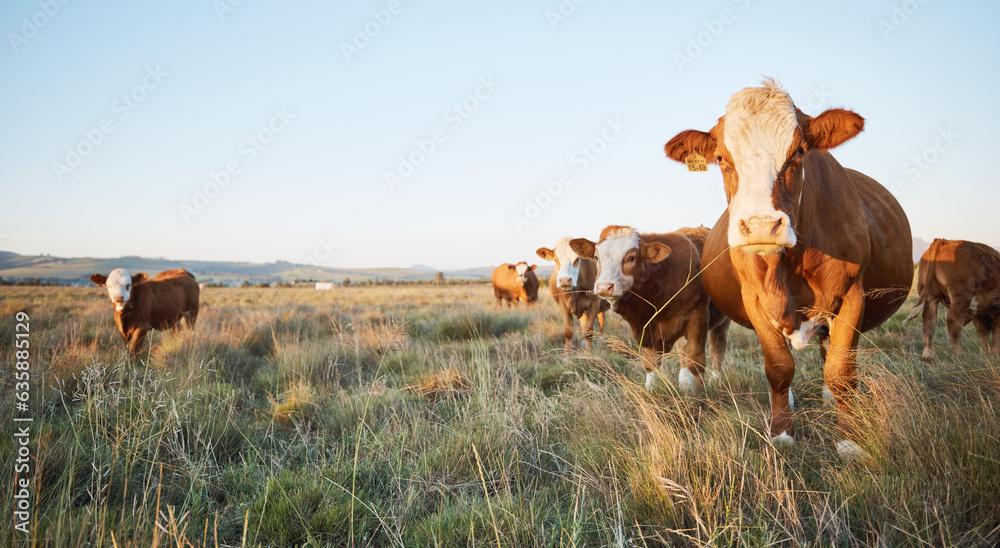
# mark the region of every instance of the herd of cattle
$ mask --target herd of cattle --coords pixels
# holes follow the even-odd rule
[[[864,455],[856,444],[852,402],[857,387],[856,352],[860,334],[885,322],[905,302],[913,282],[912,241],[908,219],[894,196],[873,179],[840,165],[828,152],[863,131],[864,119],[850,110],[830,109],[813,118],[799,110],[775,81],[767,79],[761,87],[744,89],[732,96],[725,113],[709,131],[687,130],[676,135],[664,146],[668,158],[690,165],[716,163],[722,172],[728,206],[712,228],[687,228],[664,234],[639,233],[627,226],[607,226],[596,240],[561,238],[553,248],[538,248],[537,255],[556,264],[548,285],[565,323],[565,347],[569,351],[578,318],[587,350],[591,348],[595,320],[603,331],[606,311],[615,310],[629,325],[642,351],[648,389],[661,357],[683,338],[679,386],[687,391],[702,388],[707,342],[716,375],[722,366],[730,321],[754,330],[761,344],[771,399],[770,438],[777,443],[794,441],[792,380],[796,364],[789,347],[802,350],[813,336],[819,336],[826,390],[837,405],[838,452],[846,456]],[[938,303],[948,304],[948,336],[958,350],[962,326],[974,322],[985,348],[996,350],[1000,341],[1000,252],[981,244],[938,239],[921,258],[918,275],[919,302],[910,317],[923,312],[924,358],[933,358],[932,341]],[[198,314],[198,283],[183,269],[164,272],[150,280],[117,268],[108,278],[96,273],[90,280],[107,288],[116,309],[115,321],[130,351],[136,353],[148,329],[175,328],[182,317],[192,327]],[[497,303],[536,302],[539,284],[534,265],[522,262],[498,266],[491,276]]]

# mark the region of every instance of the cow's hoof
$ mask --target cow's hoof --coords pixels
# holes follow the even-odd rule
[[[870,458],[868,454],[855,443],[849,440],[842,440],[836,444],[838,454],[843,458],[847,460],[867,460]]]
[[[781,445],[794,445],[794,438],[790,435],[786,431],[779,435],[771,438],[771,443],[776,446]]]
[[[836,406],[836,399],[828,387],[824,384],[822,395],[823,399],[827,401],[830,405]]]
[[[679,389],[682,393],[689,394],[695,393],[696,388],[696,381],[694,375],[687,368],[683,367],[679,370],[678,385]]]

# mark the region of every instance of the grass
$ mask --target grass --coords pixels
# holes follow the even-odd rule
[[[954,355],[940,334],[937,363],[921,362],[919,325],[901,323],[912,302],[880,329],[865,334],[860,359],[861,388],[858,409],[869,461],[844,461],[835,455],[831,409],[822,401],[822,368],[815,348],[796,355],[797,444],[774,448],[766,438],[767,394],[758,342],[752,332],[734,326],[723,380],[695,398],[676,393],[676,360],[667,363],[653,393],[645,392],[627,326],[613,314],[594,351],[563,356],[561,320],[546,293],[534,308],[496,309],[488,286],[342,288],[323,292],[298,289],[204,289],[197,330],[154,334],[139,360],[127,360],[105,295],[96,288],[0,288],[0,358],[13,364],[14,313],[25,310],[31,316],[32,512],[28,541],[37,546],[720,546],[991,546],[1000,542],[1000,373],[997,357],[982,353],[971,329],[965,334],[966,354]],[[0,492],[2,542],[21,546],[27,538],[13,528],[14,488]],[[15,464],[15,423],[8,421],[0,441],[0,469],[11,478]],[[5,368],[0,385],[0,413],[15,417],[13,368]]]

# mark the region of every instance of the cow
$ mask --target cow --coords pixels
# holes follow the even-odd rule
[[[686,339],[681,357],[678,386],[687,393],[704,388],[703,375],[705,368],[705,344],[708,337],[715,375],[721,370],[730,320],[711,304],[698,273],[701,266],[701,248],[709,229],[684,229],[668,234],[641,234],[628,226],[608,226],[601,233],[597,243],[582,238],[571,240],[570,246],[579,256],[597,260],[598,271],[593,293],[609,302],[612,309],[629,324],[634,338],[641,348],[646,375],[646,390],[651,389],[655,371],[663,354],[671,350],[675,342],[682,338]]]
[[[183,317],[188,328],[193,329],[197,318],[199,305],[199,286],[193,275],[183,269],[165,270],[150,280],[145,273],[130,275],[127,269],[113,269],[107,277],[101,274],[93,274],[88,278],[96,285],[106,287],[110,298],[115,306],[115,322],[130,354],[136,355],[149,329],[161,330],[177,328],[179,322]]]
[[[537,301],[539,282],[535,272],[537,265],[529,265],[525,262],[520,262],[515,265],[506,263],[497,267],[492,274],[492,284],[497,306],[505,302],[507,306],[516,305],[519,301],[528,305],[532,305]]]
[[[952,347],[957,352],[961,352],[961,332],[963,327],[971,322],[975,323],[983,348],[996,351],[1000,342],[1000,252],[984,244],[960,240],[935,239],[929,248],[923,254],[919,262],[917,278],[918,288],[918,302],[906,321],[910,320],[922,312],[924,343],[922,358],[930,361],[935,357],[932,345],[939,302],[948,305],[947,328]]]
[[[554,248],[541,247],[536,252],[542,259],[556,262],[556,267],[550,277],[550,293],[559,308],[563,318],[565,342],[564,349],[568,354],[572,349],[572,340],[574,333],[574,317],[579,319],[585,347],[588,351],[592,349],[593,328],[596,320],[602,333],[604,329],[605,319],[604,312],[611,308],[609,303],[594,295],[593,290],[597,270],[596,261],[578,256],[570,246],[570,237],[561,237]]]
[[[665,146],[666,156],[678,162],[701,157],[721,168],[728,205],[707,237],[703,254],[703,281],[711,299],[730,319],[755,330],[762,347],[771,396],[770,435],[773,442],[793,442],[795,433],[789,390],[796,366],[787,343],[800,350],[820,325],[828,324],[831,340],[823,368],[825,384],[837,402],[837,451],[846,458],[865,455],[852,439],[856,435],[852,403],[857,387],[856,357],[859,335],[885,322],[904,302],[913,279],[911,231],[906,215],[891,193],[870,177],[841,166],[828,151],[861,133],[865,119],[846,109],[829,109],[814,117],[802,113],[776,80],[766,79],[761,87],[743,89],[730,99],[725,114],[709,132],[689,130],[677,134]]]

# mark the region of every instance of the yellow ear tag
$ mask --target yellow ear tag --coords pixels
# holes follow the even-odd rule
[[[688,171],[693,172],[703,172],[708,170],[706,159],[697,153],[693,152],[685,158],[685,161]]]

